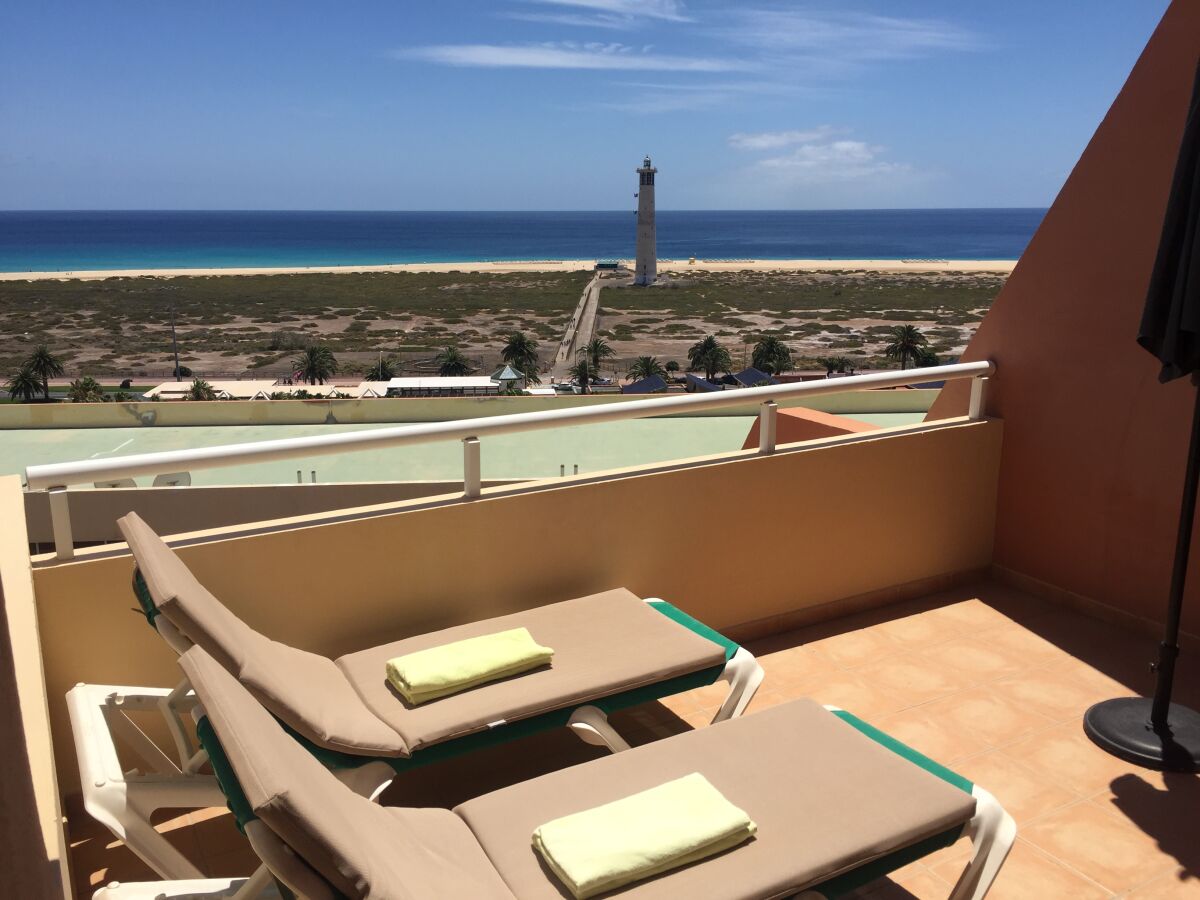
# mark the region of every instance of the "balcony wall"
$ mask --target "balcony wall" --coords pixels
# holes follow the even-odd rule
[[[1129,77],[963,356],[964,361],[991,359],[999,366],[987,411],[1005,420],[1006,433],[1000,479],[995,562],[1021,586],[1111,615],[1126,624],[1159,632],[1151,623],[1164,621],[1195,389],[1185,378],[1164,386],[1157,381],[1160,364],[1135,341],[1153,266],[1200,51],[1200,3],[1178,0],[1172,3]],[[960,413],[966,406],[966,385],[951,382],[931,410],[929,419]],[[1200,579],[1190,577],[1182,626],[1200,635]],[[1200,531],[1197,527],[1191,551],[1193,563],[1200,558]]]
[[[718,628],[757,633],[845,612],[847,602],[879,603],[940,586],[955,576],[989,566],[1002,424],[959,420],[945,424],[826,439],[761,457],[747,452],[665,468],[487,489],[480,500],[409,501],[364,512],[341,511],[336,521],[301,519],[181,538],[180,554],[208,587],[248,623],[282,641],[331,656],[406,635],[623,585],[641,595],[665,598]],[[132,560],[122,548],[86,549],[71,563],[35,558],[34,574],[46,676],[61,782],[66,790],[75,788],[76,768],[62,696],[78,681],[134,685],[172,685],[180,676],[167,648],[132,608]]]

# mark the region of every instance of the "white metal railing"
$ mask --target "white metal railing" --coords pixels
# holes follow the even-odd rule
[[[75,555],[66,489],[72,485],[152,475],[388,447],[404,446],[456,439],[463,442],[465,499],[479,497],[481,486],[480,437],[543,430],[572,425],[623,420],[758,404],[760,420],[760,454],[775,452],[778,401],[931,382],[972,379],[969,418],[982,418],[987,379],[996,369],[991,361],[974,362],[701,394],[668,395],[621,402],[342,433],[132,455],[114,458],[28,466],[25,470],[28,490],[47,490],[57,557],[67,559]]]

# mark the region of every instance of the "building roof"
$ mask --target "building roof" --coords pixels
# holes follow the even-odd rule
[[[266,398],[277,389],[275,380],[218,380],[207,382],[218,396],[223,396],[230,399],[245,399]],[[178,398],[187,394],[192,386],[192,380],[164,382],[145,392],[143,396],[150,397],[161,397],[165,399]]]
[[[620,391],[624,394],[643,394],[656,393],[666,391],[668,386],[666,381],[660,376],[656,375],[652,375],[629,384],[622,387]]]
[[[761,383],[775,384],[779,384],[770,374],[758,369],[754,367],[749,367],[737,373],[732,373],[728,377],[741,386],[748,387],[763,384]]]
[[[511,366],[506,364],[491,375],[490,377],[492,381],[504,381],[523,380],[526,376],[522,373]]]
[[[691,373],[686,373],[686,390],[694,392],[710,392],[724,390],[724,385],[708,381]]]
[[[485,387],[490,388],[497,388],[497,383],[489,376],[420,376],[418,377],[396,377],[387,382],[388,389],[397,390],[415,390],[473,388]]]

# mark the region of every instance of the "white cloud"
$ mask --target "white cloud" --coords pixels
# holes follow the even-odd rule
[[[615,70],[695,72],[722,72],[745,68],[744,64],[735,61],[713,58],[662,55],[641,52],[630,46],[618,43],[564,41],[534,44],[504,45],[477,44],[428,46],[395,51],[394,55],[403,58],[413,58],[446,65],[465,67]]]
[[[913,172],[909,165],[885,159],[885,148],[864,141],[838,137],[845,130],[823,125],[812,129],[733,134],[728,139],[730,145],[738,149],[753,151],[778,151],[788,147],[788,152],[759,159],[752,168],[759,173],[769,173],[781,183],[812,185],[856,181],[883,176],[894,176]]]
[[[785,155],[761,160],[758,164],[762,168],[776,171],[788,181],[813,184],[852,181],[884,175],[910,172],[911,167],[902,163],[891,162],[880,158],[885,148],[853,140],[839,140],[828,142],[803,144]]]
[[[975,49],[979,46],[978,39],[970,32],[952,23],[940,20],[904,18],[849,11],[819,11],[803,9],[747,9],[736,12],[731,26],[720,31],[726,38],[769,52],[794,55],[841,63],[921,57],[935,51],[957,51]]]
[[[736,133],[728,137],[728,143],[737,150],[772,150],[796,144],[807,144],[828,139],[838,131],[827,124],[808,130],[792,130],[752,133]]]
[[[604,14],[591,15],[574,13],[552,13],[510,12],[502,14],[503,18],[541,24],[551,24],[578,27],[624,30],[633,29],[638,23],[633,17]]]
[[[634,18],[650,18],[678,22],[693,21],[684,12],[684,4],[675,0],[529,0],[529,2],[584,9],[615,16]]]

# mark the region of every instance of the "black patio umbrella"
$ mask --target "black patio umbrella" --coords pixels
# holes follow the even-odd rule
[[[1198,67],[1162,234],[1137,341],[1163,363],[1159,381],[1166,382],[1190,374],[1197,389],[1164,633],[1156,665],[1157,684],[1154,698],[1124,698],[1105,701],[1090,707],[1084,718],[1085,731],[1096,744],[1120,758],[1147,767],[1172,771],[1200,771],[1200,713],[1171,701],[1184,590],[1200,474],[1200,71]]]

